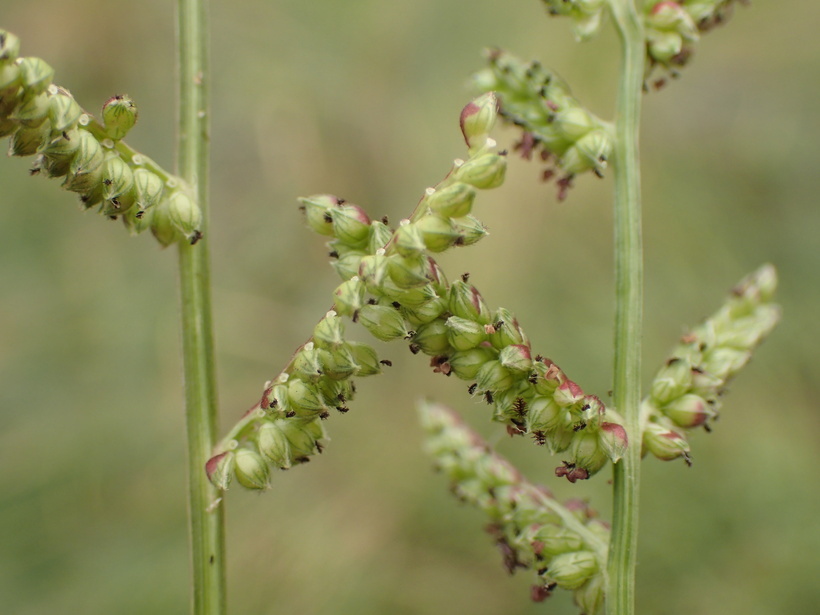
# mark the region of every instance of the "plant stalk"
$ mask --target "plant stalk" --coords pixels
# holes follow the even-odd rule
[[[208,174],[209,157],[208,60],[208,25],[206,0],[177,0],[179,102],[177,172],[192,188],[194,198],[202,210],[204,239],[193,245],[179,242],[179,264],[188,457],[190,543],[193,591],[192,610],[193,615],[224,615],[226,611],[225,552],[223,507],[218,504],[219,493],[208,481],[204,468],[216,439],[217,406],[209,277]]]
[[[611,0],[611,9],[622,47],[622,64],[616,112],[616,145],[614,165],[615,189],[614,217],[615,221],[616,312],[615,327],[615,355],[613,397],[615,407],[624,417],[629,443],[626,454],[614,467],[613,493],[613,524],[608,557],[606,615],[635,615],[635,572],[637,561],[640,463],[641,455],[640,398],[643,272],[640,187],[639,130],[645,53],[643,27],[633,0]]]

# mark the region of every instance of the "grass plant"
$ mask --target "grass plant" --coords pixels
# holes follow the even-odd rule
[[[54,72],[44,59],[23,55],[18,37],[0,30],[0,136],[9,137],[9,154],[34,159],[30,173],[62,179],[62,188],[78,194],[83,207],[121,221],[134,235],[149,229],[160,244],[178,249],[188,448],[189,517],[194,614],[226,613],[225,492],[233,485],[264,491],[277,481],[276,470],[288,470],[315,458],[327,446],[326,418],[349,411],[358,391],[354,380],[391,371],[393,364],[374,345],[350,338],[348,329],[360,328],[380,342],[402,342],[438,376],[463,381],[468,397],[487,406],[492,420],[504,424],[507,434],[535,444],[554,456],[549,474],[579,485],[612,465],[612,527],[576,498],[561,502],[549,489],[530,482],[450,408],[427,400],[419,405],[429,454],[451,483],[454,495],[484,511],[508,572],[526,568],[535,575],[529,597],[541,603],[559,589],[570,591],[580,613],[635,614],[641,459],[647,457],[692,463],[689,435],[693,429],[710,429],[724,403],[725,388],[779,321],[780,310],[772,301],[777,282],[774,266],[764,265],[739,282],[716,313],[684,333],[642,396],[643,266],[640,141],[641,101],[682,75],[702,34],[725,21],[736,3],[729,0],[691,2],[608,0],[543,1],[549,15],[565,17],[580,41],[614,26],[621,52],[617,98],[611,121],[599,118],[575,97],[566,81],[539,61],[526,61],[499,49],[488,50],[486,66],[471,78],[477,97],[463,107],[458,123],[466,148],[396,224],[336,195],[316,194],[298,199],[308,227],[328,240],[329,255],[342,283],[327,293],[329,307],[283,367],[267,381],[246,413],[219,438],[208,248],[219,229],[209,224],[209,102],[208,14],[203,0],[178,0],[179,116],[176,172],[172,174],[122,141],[137,119],[134,101],[120,94],[106,101],[99,119],[82,108],[66,88],[53,84]],[[612,392],[591,392],[538,349],[510,307],[491,308],[474,284],[483,276],[481,266],[461,275],[446,272],[439,255],[454,249],[468,251],[489,233],[478,213],[485,191],[501,189],[516,153],[543,166],[543,179],[555,183],[558,200],[572,200],[577,183],[613,175],[615,322]],[[504,123],[516,133],[512,142],[503,144],[496,125]]]

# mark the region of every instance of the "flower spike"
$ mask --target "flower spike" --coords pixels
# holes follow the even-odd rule
[[[653,0],[644,4],[643,14],[646,36],[646,78],[649,79],[658,69],[666,73],[662,76],[654,79],[653,84],[656,89],[663,87],[667,80],[667,76],[677,78],[681,68],[688,64],[700,35],[725,22],[731,14],[735,4],[748,4],[748,0]]]
[[[487,233],[479,221],[469,216],[477,190],[496,188],[504,178],[505,159],[487,133],[495,121],[498,110],[494,95],[484,95],[466,106],[459,119],[468,147],[468,159],[455,161],[449,174],[437,185],[426,190],[412,215],[392,230],[385,222],[372,219],[362,208],[331,195],[317,195],[299,199],[309,227],[328,238],[334,267],[344,281],[334,290],[335,307],[316,325],[312,338],[297,351],[287,367],[266,387],[262,396],[215,449],[211,466],[228,469],[214,475],[214,484],[223,489],[230,481],[224,477],[241,466],[221,461],[225,453],[247,449],[257,453],[271,465],[285,470],[321,451],[321,421],[335,409],[344,413],[355,392],[353,377],[377,374],[391,362],[379,360],[373,348],[346,340],[341,316],[361,325],[380,341],[405,340],[413,353],[427,354],[434,372],[474,381],[471,391],[493,406],[493,419],[506,424],[511,433],[531,434],[537,444],[547,444],[550,451],[564,453],[574,471],[564,475],[571,481],[590,477],[609,460],[618,461],[627,441],[616,414],[607,410],[597,397],[587,395],[552,362],[532,354],[528,340],[512,313],[502,308],[492,312],[466,274],[450,285],[431,254],[474,243]],[[544,409],[552,404],[561,411],[551,422],[530,423],[529,407]],[[239,483],[245,487],[264,488],[268,478],[248,472]],[[250,467],[253,457],[245,455],[244,463]],[[583,432],[572,428],[583,423]]]
[[[566,82],[537,62],[527,63],[504,51],[493,49],[488,52],[489,67],[475,75],[474,81],[479,89],[496,91],[499,101],[499,114],[503,120],[520,128],[523,134],[515,148],[526,159],[538,158],[550,164],[543,174],[545,180],[556,178],[559,191],[559,200],[563,199],[575,176],[588,170],[602,177],[614,148],[614,139],[611,125],[585,109],[572,95]]]
[[[552,362],[533,354],[529,341],[512,313],[504,308],[492,312],[466,274],[449,285],[430,254],[473,243],[458,235],[466,202],[472,207],[476,189],[495,188],[497,181],[479,181],[464,169],[479,168],[486,160],[504,160],[495,152],[496,142],[486,134],[498,111],[495,96],[487,93],[465,107],[459,120],[469,148],[467,161],[456,160],[451,173],[435,187],[428,188],[412,216],[398,225],[381,245],[373,238],[385,228],[373,224],[360,226],[361,232],[369,228],[369,238],[329,224],[339,218],[339,209],[347,206],[343,200],[325,194],[301,199],[308,225],[319,233],[331,235],[330,251],[340,259],[333,264],[344,280],[335,292],[339,313],[364,326],[379,340],[406,339],[412,352],[428,355],[433,372],[472,381],[471,394],[480,395],[493,409],[493,419],[506,424],[510,434],[530,434],[535,443],[546,445],[552,453],[563,453],[566,461],[555,473],[573,482],[591,477],[609,460],[618,461],[628,443],[618,415],[606,409],[597,397],[585,393]],[[590,116],[584,112],[575,116],[567,114],[565,132],[582,134]],[[357,206],[356,217],[362,221],[371,219]],[[365,292],[373,297],[365,304]]]
[[[37,156],[31,172],[50,177],[64,177],[62,188],[78,194],[84,208],[98,206],[101,214],[110,218],[121,218],[134,234],[149,229],[163,246],[180,241],[194,243],[202,237],[202,216],[199,206],[188,196],[190,192],[181,179],[166,172],[151,160],[120,141],[137,120],[137,110],[133,101],[125,96],[112,96],[102,109],[102,124],[82,110],[69,91],[52,83],[54,70],[40,58],[19,57],[19,39],[10,33],[0,29],[0,137],[9,136],[9,154],[15,156]]]
[[[780,320],[780,308],[771,302],[778,281],[773,265],[764,265],[741,281],[732,291],[725,304],[713,315],[681,339],[678,345],[652,382],[649,395],[642,403],[643,429],[643,453],[651,453],[664,461],[682,457],[690,463],[689,448],[684,431],[701,426],[709,430],[711,421],[717,417],[727,382],[750,360],[752,352],[772,331]]]
[[[452,491],[459,499],[482,510],[490,519],[489,532],[501,552],[505,568],[512,574],[519,568],[532,570],[537,577],[530,596],[536,601],[544,601],[556,587],[573,591],[575,600],[587,615],[595,615],[603,604],[604,590],[603,576],[606,565],[608,526],[597,519],[594,512],[576,499],[561,505],[547,489],[527,481],[514,466],[496,453],[451,410],[439,404],[424,402],[419,405],[422,424],[426,432],[425,450],[432,457],[435,467],[449,479]]]

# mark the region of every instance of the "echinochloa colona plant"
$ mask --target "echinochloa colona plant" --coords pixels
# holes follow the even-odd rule
[[[638,136],[641,99],[677,79],[693,57],[700,36],[726,21],[737,3],[730,0],[665,1],[601,0],[543,0],[548,15],[567,18],[579,42],[595,36],[602,28],[614,26],[621,42],[622,62],[618,99],[611,120],[598,117],[573,95],[568,82],[537,60],[520,59],[512,50],[490,49],[472,80],[475,98],[461,110],[459,125],[465,144],[439,182],[419,190],[419,199],[396,224],[338,196],[322,193],[297,199],[307,227],[324,238],[340,284],[326,294],[331,305],[288,360],[253,397],[252,406],[221,439],[201,422],[188,427],[191,462],[194,613],[225,613],[222,501],[231,486],[263,491],[276,481],[276,471],[292,469],[323,452],[330,417],[347,413],[364,378],[390,372],[390,364],[369,344],[348,339],[347,330],[360,327],[378,340],[404,345],[437,376],[457,382],[472,407],[478,401],[512,438],[543,449],[554,470],[534,484],[468,426],[455,410],[429,400],[418,405],[426,438],[424,448],[458,499],[479,508],[488,517],[490,540],[500,548],[506,570],[528,569],[533,577],[530,599],[541,603],[557,590],[571,591],[581,614],[633,614],[640,464],[643,457],[692,464],[691,432],[710,429],[725,403],[726,386],[779,321],[780,309],[772,302],[777,282],[774,266],[764,265],[735,284],[716,312],[678,338],[646,391],[639,391],[642,262]],[[559,200],[571,199],[573,183],[614,176],[616,303],[613,392],[590,391],[560,367],[560,360],[530,337],[515,315],[515,304],[492,308],[479,291],[480,267],[470,275],[444,271],[436,259],[447,250],[466,249],[488,235],[479,213],[482,191],[501,188],[511,159],[529,159]],[[173,175],[123,141],[137,119],[136,105],[128,96],[111,96],[96,116],[80,106],[68,89],[53,83],[54,71],[43,59],[23,55],[18,37],[0,29],[0,136],[8,138],[8,155],[32,158],[31,174],[58,180],[63,189],[78,195],[81,208],[121,221],[133,235],[149,230],[162,246],[178,245],[182,260],[207,251],[208,234],[206,197],[183,160]],[[551,479],[579,483],[612,474],[613,523],[604,522],[581,499],[558,502],[547,485]],[[499,122],[515,127],[516,140],[501,145],[492,132]],[[192,378],[207,391],[207,370]],[[183,331],[187,325],[183,291]]]

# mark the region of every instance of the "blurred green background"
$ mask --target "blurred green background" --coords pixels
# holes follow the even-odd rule
[[[646,258],[645,376],[648,380],[680,333],[719,305],[728,287],[764,261],[779,268],[784,321],[734,384],[715,433],[693,435],[695,467],[647,460],[644,466],[638,601],[641,614],[811,614],[820,604],[818,503],[818,328],[820,101],[820,4],[783,0],[738,10],[729,25],[705,36],[682,80],[646,97],[643,130]],[[304,228],[294,201],[300,195],[331,191],[397,222],[464,151],[456,118],[471,95],[466,84],[485,46],[500,46],[555,67],[594,110],[609,117],[618,53],[611,32],[585,45],[574,45],[566,22],[546,19],[539,1],[281,1],[213,3],[213,276],[222,424],[226,429],[251,404],[328,307],[336,281],[321,240]],[[189,609],[185,479],[174,251],[161,251],[150,237],[129,238],[120,225],[86,213],[53,181],[28,176],[29,159],[0,159],[0,609],[3,613],[182,614]],[[478,513],[455,503],[423,454],[413,401],[424,393],[453,404],[527,473],[564,495],[586,497],[609,519],[607,472],[584,484],[564,485],[551,476],[556,461],[541,449],[510,441],[489,421],[486,407],[469,401],[463,383],[435,376],[402,346],[381,347],[395,367],[383,378],[363,380],[350,414],[327,422],[332,439],[321,459],[274,477],[270,493],[230,492],[227,500],[231,613],[240,614],[489,614],[575,613],[568,596],[557,595],[541,606],[528,602],[529,574],[507,577]],[[612,324],[611,179],[580,178],[566,203],[556,203],[554,187],[538,183],[538,167],[514,159],[506,186],[482,196],[476,210],[493,235],[473,248],[441,257],[450,279],[468,269],[490,305],[515,310],[538,351],[553,358],[586,389],[604,396],[611,387]],[[170,168],[174,128],[174,2],[2,0],[0,26],[21,36],[24,54],[44,57],[56,70],[56,80],[93,111],[112,94],[129,93],[139,105],[141,119],[128,142]],[[514,134],[500,130],[498,140],[510,144]]]

